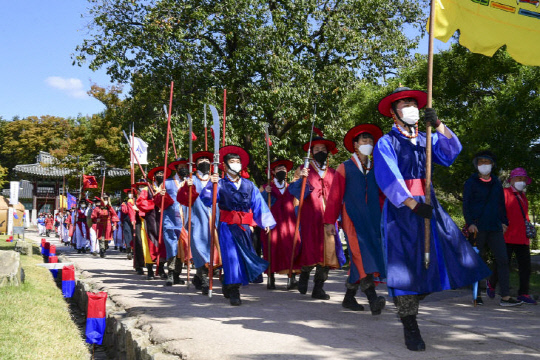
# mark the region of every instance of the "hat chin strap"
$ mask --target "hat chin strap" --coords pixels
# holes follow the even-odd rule
[[[412,133],[414,132],[412,131],[416,128],[417,124],[418,123],[411,125],[403,121],[399,115],[396,108],[395,108],[394,104],[392,104],[393,116],[396,120],[398,120],[402,123],[404,127],[407,127],[409,132]]]

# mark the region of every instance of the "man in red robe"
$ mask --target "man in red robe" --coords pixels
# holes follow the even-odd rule
[[[99,242],[99,249],[100,257],[104,258],[107,243],[113,239],[113,233],[119,220],[114,209],[110,205],[108,195],[105,195],[102,200],[98,198],[100,200],[100,204],[93,211],[91,217],[93,224],[92,226],[96,233],[96,237]]]
[[[271,163],[270,167],[272,175],[272,181],[270,185],[267,185],[262,193],[263,198],[267,201],[270,193],[271,199],[271,211],[273,216],[276,221],[276,227],[270,233],[270,247],[268,244],[268,235],[261,231],[261,239],[264,259],[270,262],[267,272],[270,280],[267,286],[268,289],[276,289],[274,273],[287,274],[289,270],[292,253],[296,221],[296,217],[294,200],[294,196],[289,192],[287,180],[287,176],[293,167],[293,162],[289,160],[278,160]],[[294,273],[291,283],[291,287],[297,287]],[[295,268],[296,272],[299,272],[299,268]]]
[[[295,267],[301,267],[301,272],[297,290],[302,294],[306,294],[311,270],[315,267],[314,286],[312,293],[312,298],[327,300],[331,298],[323,289],[324,283],[328,277],[329,270],[339,268],[345,261],[339,237],[334,235],[328,236],[325,233],[323,218],[329,192],[334,176],[335,170],[327,165],[329,153],[335,154],[338,152],[335,142],[316,136],[311,143],[311,151],[313,155],[308,168],[299,167],[296,171],[294,179],[288,190],[297,198],[300,198],[302,181],[301,177],[307,177],[305,197],[300,216],[300,233],[301,245],[295,260]],[[307,152],[309,148],[309,142],[302,147]]]

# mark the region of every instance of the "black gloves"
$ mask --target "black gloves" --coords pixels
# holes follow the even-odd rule
[[[430,219],[432,218],[432,214],[433,206],[423,203],[418,202],[417,204],[412,210],[415,214],[426,219]]]
[[[431,108],[426,108],[425,111],[425,115],[424,119],[426,123],[426,125],[431,124],[431,126],[436,128],[437,127],[441,124],[441,122],[438,118],[435,109]]]

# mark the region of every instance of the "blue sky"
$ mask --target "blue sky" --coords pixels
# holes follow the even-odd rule
[[[20,117],[50,115],[65,117],[75,117],[79,114],[84,115],[97,113],[104,109],[102,104],[86,94],[93,82],[101,86],[111,86],[110,81],[104,70],[94,72],[86,67],[72,66],[71,54],[75,53],[75,47],[82,42],[86,33],[85,26],[89,21],[88,17],[81,17],[81,14],[87,14],[88,2],[84,0],[0,0],[0,48],[2,52],[0,59],[0,116],[9,121],[16,115]],[[427,39],[423,39],[418,52],[427,53]],[[447,48],[447,44],[436,41],[435,49]]]

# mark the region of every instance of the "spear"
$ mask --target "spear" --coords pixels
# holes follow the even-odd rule
[[[191,231],[192,225],[191,221],[192,217],[192,184],[190,184],[188,188],[188,243],[187,250],[188,254],[190,253],[191,245]],[[193,173],[193,165],[192,143],[193,139],[192,134],[192,119],[189,113],[187,115],[189,127],[189,160],[188,164],[189,170],[189,179],[192,179]],[[187,286],[189,289],[190,279],[190,260],[188,255],[187,268]]]
[[[287,289],[290,289],[292,285],[292,272],[294,260],[294,255],[296,250],[297,240],[299,236],[299,231],[301,215],[301,211],[303,206],[307,177],[303,177],[300,196],[299,201],[298,211],[295,228],[295,231],[293,239],[293,245],[289,270],[288,275],[288,282]],[[309,145],[307,155],[304,159],[304,168],[308,168],[310,159],[311,145],[313,136],[313,132],[314,124],[316,116],[316,104],[313,117]]]
[[[271,285],[272,267],[271,262],[272,258],[271,253],[271,230],[268,231],[267,238],[267,253],[269,265],[268,267],[267,288],[270,289]],[[269,187],[271,185],[270,166],[270,146],[269,141],[270,143],[269,132],[269,126],[267,123],[265,126],[265,135],[267,151],[267,183]],[[268,195],[268,208],[271,209],[271,191],[269,191],[267,195]]]
[[[433,28],[435,20],[435,1],[432,0],[430,7],[429,35],[428,56],[428,68],[427,91],[427,101],[426,108],[432,108],[432,95],[433,73],[433,45],[434,39]],[[430,206],[431,202],[431,175],[432,169],[431,165],[432,161],[432,147],[431,138],[432,128],[430,123],[426,123],[426,170],[425,193],[425,203]],[[430,264],[430,253],[431,231],[431,226],[430,219],[425,219],[424,222],[425,227],[424,248],[424,260],[425,268],[428,269]]]
[[[167,172],[168,153],[169,147],[170,126],[172,107],[174,81],[171,82],[170,95],[169,108],[167,124],[167,130],[165,148],[164,170],[164,174],[168,173]],[[156,263],[159,267],[160,254],[159,250],[161,246],[162,241],[163,219],[164,211],[165,196],[162,196],[160,218],[159,228],[158,243],[158,250],[157,261]]]
[[[215,221],[216,217],[217,199],[218,183],[213,183],[212,213],[210,226],[211,234],[210,254],[209,269],[209,291],[208,296],[212,299],[213,279],[213,270],[214,248],[216,240],[216,225]],[[214,153],[213,170],[213,174],[219,174],[219,158],[220,160],[219,151],[219,139],[220,135],[219,130],[219,116],[217,110],[213,105],[209,105],[210,110],[212,114],[213,121],[212,128],[214,132]]]
[[[173,135],[173,133],[170,126],[170,121],[168,124],[168,130],[170,133],[171,140],[173,147],[173,148],[175,155],[175,159],[178,159],[178,155],[177,152]],[[165,113],[166,114],[168,114],[167,110],[166,105],[163,105]]]
[[[224,95],[223,99],[224,103],[223,108],[223,133],[222,146],[225,146],[225,134],[226,126],[226,103],[227,91],[228,90],[224,89]]]

